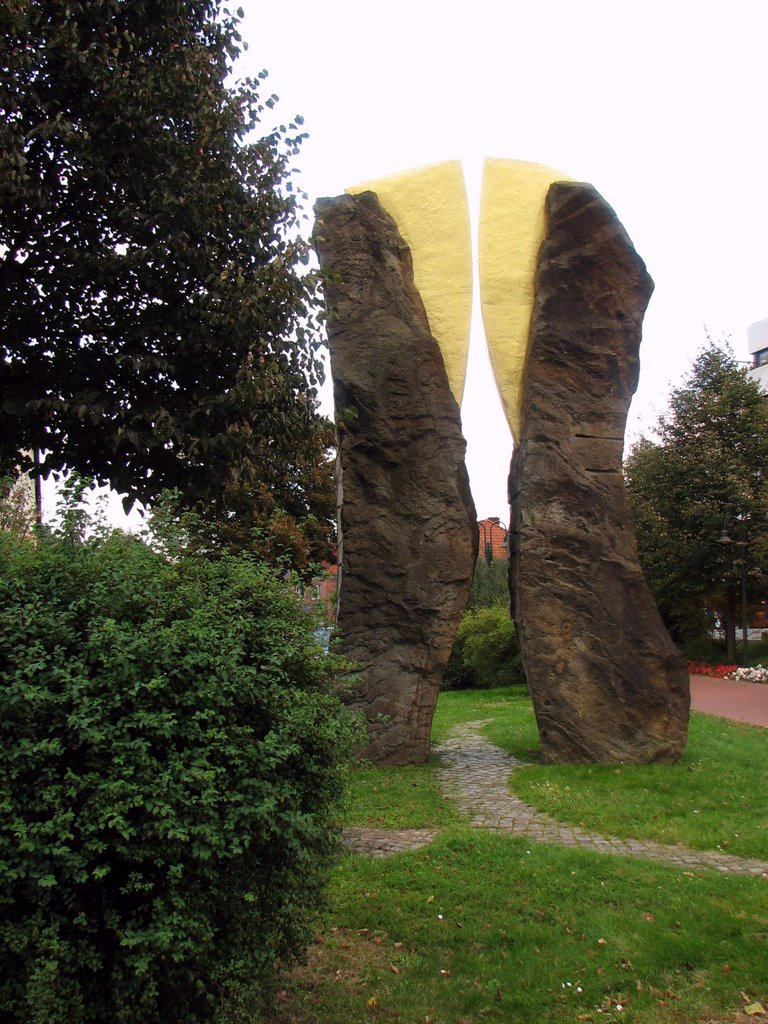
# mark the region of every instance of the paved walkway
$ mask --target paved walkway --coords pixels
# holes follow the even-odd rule
[[[740,682],[693,675],[691,679],[691,705],[693,710],[726,718],[744,723],[768,727],[768,685]]]
[[[441,762],[436,773],[440,786],[470,818],[473,826],[525,837],[531,842],[555,843],[604,853],[624,855],[676,865],[687,870],[710,869],[726,873],[768,877],[768,862],[746,859],[719,852],[696,851],[646,840],[630,840],[587,833],[577,827],[564,824],[518,799],[509,791],[508,780],[512,771],[523,763],[491,743],[479,732],[485,721],[475,721],[455,728],[447,740],[434,748]],[[347,833],[349,845],[355,850],[381,856],[397,851],[416,848],[430,842],[437,833],[433,830],[383,833],[379,830],[355,829]]]

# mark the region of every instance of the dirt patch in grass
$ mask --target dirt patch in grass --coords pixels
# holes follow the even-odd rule
[[[709,1018],[700,1024],[768,1024],[768,1013],[763,1013],[747,1012],[740,1010],[726,1018]]]
[[[285,975],[284,986],[277,996],[275,1014],[269,1018],[269,1024],[316,1024],[318,1008],[323,1007],[327,1019],[329,1005],[335,1005],[341,1013],[346,1005],[352,1014],[362,1004],[367,1006],[370,1012],[368,1019],[376,1020],[376,997],[372,995],[366,999],[367,990],[381,992],[382,979],[399,971],[397,964],[401,943],[392,943],[385,934],[364,929],[358,932],[346,928],[334,927],[320,937],[308,950],[305,962],[294,967]],[[338,1024],[344,1024],[344,1017],[338,1016]],[[389,1012],[387,1021],[394,1020]]]

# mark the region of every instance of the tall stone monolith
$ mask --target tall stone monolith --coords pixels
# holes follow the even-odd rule
[[[641,323],[654,284],[613,211],[591,186],[559,181],[550,186],[546,202],[546,237],[539,253],[529,347],[524,374],[521,432],[509,475],[512,512],[510,578],[513,606],[526,674],[533,698],[544,758],[556,762],[660,762],[676,760],[685,747],[690,699],[687,666],[667,634],[641,572],[621,468],[626,417],[638,381]]]
[[[337,627],[343,653],[358,667],[349,702],[364,712],[369,737],[363,755],[380,764],[418,764],[428,756],[430,727],[439,688],[457,627],[469,594],[477,552],[477,524],[464,461],[465,447],[458,406],[451,392],[439,346],[431,334],[424,307],[413,280],[411,256],[394,223],[371,191],[317,202],[314,242],[325,276],[325,300],[338,431],[339,539],[340,582]]]

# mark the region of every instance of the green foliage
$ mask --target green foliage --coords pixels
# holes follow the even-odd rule
[[[768,635],[764,631],[759,639],[750,638],[748,645],[749,661],[752,666],[768,666]]]
[[[314,511],[328,541],[331,531],[324,505],[315,509],[310,467],[324,464],[329,426],[316,412],[316,387],[322,377],[314,274],[307,274],[308,246],[298,235],[301,212],[292,176],[303,134],[300,118],[267,131],[262,126],[277,97],[261,97],[264,76],[227,84],[241,47],[236,17],[214,0],[101,0],[21,0],[0,5],[0,384],[0,474],[30,467],[32,450],[44,452],[42,475],[68,467],[148,504],[163,490],[178,488],[186,503],[221,524],[221,543],[237,546],[225,529],[241,513],[246,525],[266,527],[278,511],[302,523]],[[247,509],[240,508],[238,492],[247,494]]]
[[[688,661],[714,665],[727,663],[726,656],[726,648],[723,642],[709,633],[702,633],[698,635],[691,635],[680,643],[680,651]]]
[[[160,498],[166,516],[172,516],[186,533],[189,545],[200,551],[212,554],[222,551],[251,551],[273,566],[297,572],[305,582],[316,575],[318,565],[335,559],[330,540],[335,533],[336,493],[332,460],[325,449],[319,452],[314,445],[263,468],[265,476],[260,480],[229,482],[214,496],[194,500],[179,491],[163,493]],[[326,436],[327,446],[332,445],[332,431],[329,426]]]
[[[344,775],[341,765],[351,744],[350,722],[330,688],[330,665],[311,639],[310,624],[287,586],[250,558],[165,557],[131,536],[116,533],[78,542],[78,524],[72,518],[64,532],[30,546],[0,535],[0,1017],[11,1024],[118,1024],[244,1020],[269,995],[277,960],[300,954],[310,937],[338,838],[337,822]]]
[[[488,563],[484,558],[479,558],[476,563],[470,595],[467,605],[468,609],[487,608],[497,605],[509,605],[510,600],[508,575],[509,565],[508,560],[496,559]]]
[[[713,606],[732,621],[733,602],[744,567],[744,550],[740,542],[729,546],[717,543],[724,529],[738,542],[748,528],[749,554],[747,565],[751,591],[764,587],[768,569],[768,479],[763,469],[768,462],[768,408],[757,383],[736,365],[731,352],[711,343],[699,353],[688,380],[671,395],[669,414],[661,418],[657,427],[658,443],[643,438],[633,449],[625,462],[627,488],[635,521],[641,566],[666,623],[678,640],[706,633],[705,608]]]
[[[507,608],[499,604],[489,608],[481,607],[467,611],[464,615],[458,629],[444,679],[444,688],[449,689],[460,689],[468,687],[498,687],[526,683],[514,623],[511,619]]]

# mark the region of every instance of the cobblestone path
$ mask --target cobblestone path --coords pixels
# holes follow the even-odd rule
[[[512,771],[524,763],[494,745],[478,732],[487,722],[477,721],[457,726],[445,741],[433,749],[441,761],[436,774],[441,788],[469,817],[473,826],[525,837],[532,842],[552,843],[668,863],[689,870],[706,868],[726,873],[768,877],[768,862],[742,858],[719,852],[697,851],[647,840],[623,839],[587,833],[577,827],[564,824],[526,804],[510,793],[507,782]],[[381,856],[398,851],[417,848],[431,842],[438,830],[412,830],[393,832],[384,830],[350,829],[346,834],[348,845],[355,850]]]

